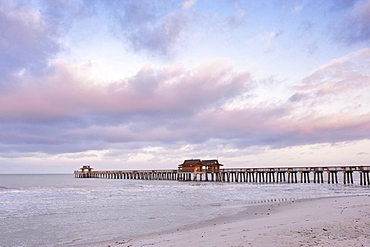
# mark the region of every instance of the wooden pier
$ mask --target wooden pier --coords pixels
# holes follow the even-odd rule
[[[79,170],[74,172],[75,178],[95,178],[118,179],[164,180],[191,181],[226,182],[253,183],[330,183],[334,184],[339,182],[345,184],[349,184],[370,185],[370,166],[346,166],[312,167],[287,167],[265,168],[238,168],[216,169],[189,169],[167,170],[123,170],[101,171],[95,171],[89,166],[84,166]],[[338,174],[342,174],[341,179],[338,179]]]

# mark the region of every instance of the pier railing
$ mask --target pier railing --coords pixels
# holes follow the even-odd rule
[[[357,182],[361,185],[369,185],[370,181],[369,176],[370,166],[361,166],[331,166],[309,167],[276,167],[242,168],[206,169],[202,169],[154,170],[117,170],[99,171],[87,170],[74,172],[75,178],[96,178],[119,179],[133,179],[156,180],[200,181],[227,182],[267,183],[312,183],[336,183],[340,182],[346,184],[352,184]],[[338,179],[338,173],[343,173],[343,179]],[[298,180],[298,174],[301,176]]]

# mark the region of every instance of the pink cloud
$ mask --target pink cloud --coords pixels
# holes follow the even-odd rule
[[[226,103],[251,90],[252,77],[248,71],[237,72],[226,60],[213,61],[196,68],[185,68],[179,65],[158,69],[149,64],[144,65],[136,75],[110,85],[101,85],[87,81],[77,75],[74,67],[62,62],[55,63],[47,74],[37,77],[26,76],[20,77],[23,81],[19,89],[0,98],[0,114],[1,118],[0,135],[3,150],[41,151],[47,153],[57,153],[116,148],[120,145],[136,147],[144,145],[174,145],[180,143],[206,143],[212,140],[222,144],[241,148],[256,146],[282,147],[318,143],[348,141],[366,139],[370,134],[370,117],[368,112],[362,113],[346,111],[345,113],[320,111],[320,107],[312,108],[312,102],[319,98],[324,101],[336,99],[328,96],[367,88],[366,80],[353,75],[366,76],[360,65],[367,61],[369,50],[363,50],[322,67],[304,80],[302,85],[297,87],[296,95],[283,103],[264,102],[257,105],[244,104],[244,108],[232,109],[225,107]],[[334,87],[334,93],[328,92],[322,93],[323,84],[334,81],[347,85],[343,88]],[[353,86],[347,80],[357,78]]]
[[[228,63],[220,62],[210,63],[194,70],[179,69],[175,70],[172,68],[156,71],[148,65],[144,66],[135,76],[108,86],[95,85],[84,82],[73,74],[73,69],[62,63],[55,64],[54,72],[39,78],[32,78],[14,93],[1,97],[0,114],[5,117],[25,119],[30,118],[34,119],[38,117],[50,119],[67,117],[76,117],[81,114],[99,114],[114,113],[127,114],[139,112],[171,112],[176,111],[180,112],[195,111],[199,108],[210,107],[232,96],[243,92],[245,85],[251,81],[249,73],[235,73]]]
[[[347,94],[353,91],[361,90],[370,87],[370,74],[367,66],[370,66],[370,49],[364,49],[350,55],[333,61],[317,70],[309,76],[302,80],[302,83],[294,87],[300,91],[312,92],[315,96],[323,96],[329,94]]]

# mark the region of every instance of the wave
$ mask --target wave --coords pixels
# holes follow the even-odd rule
[[[0,190],[7,190],[12,189],[14,188],[10,188],[5,186],[0,186]]]

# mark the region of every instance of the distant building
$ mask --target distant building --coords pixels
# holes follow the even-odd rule
[[[208,171],[217,170],[221,168],[219,167],[224,165],[220,164],[219,164],[218,160],[204,160],[196,159],[192,159],[190,160],[186,160],[181,164],[177,168],[181,171],[186,171],[190,172],[195,171]]]
[[[81,167],[80,169],[82,173],[84,173],[86,169],[89,173],[91,172],[93,168],[89,165],[83,165],[82,169]]]

